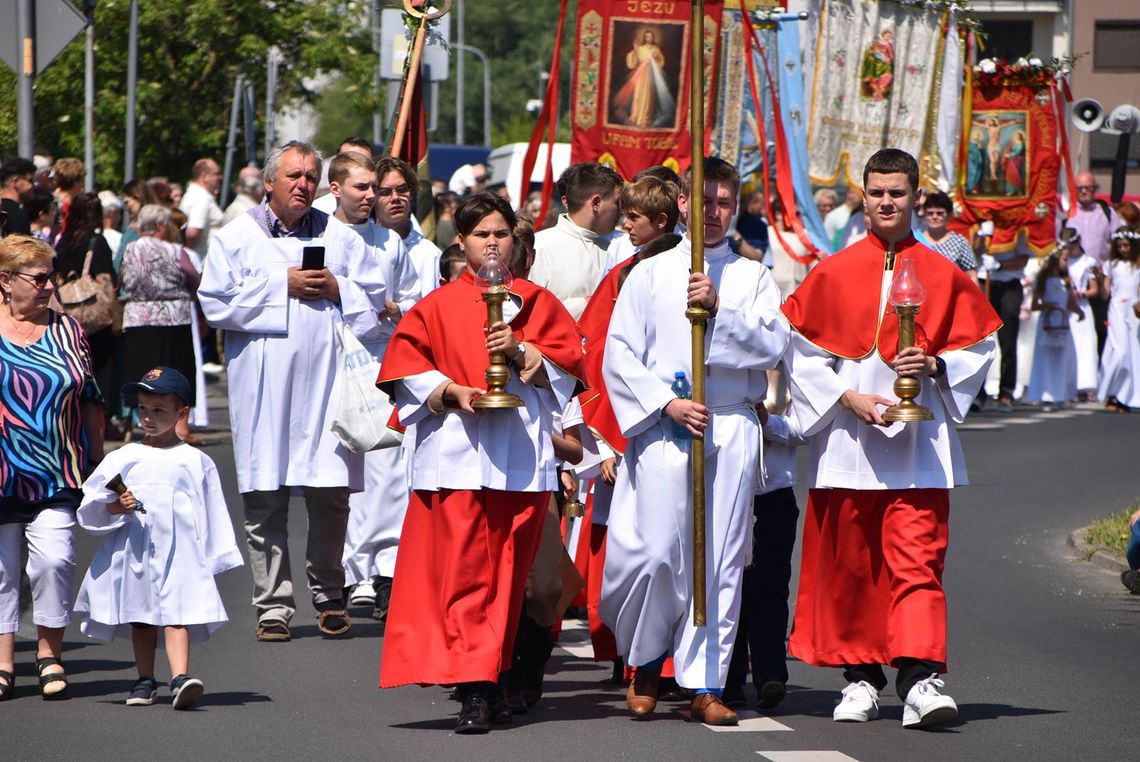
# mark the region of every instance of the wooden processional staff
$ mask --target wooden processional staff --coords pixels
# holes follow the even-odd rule
[[[690,93],[691,177],[687,222],[692,246],[691,273],[704,273],[704,86],[704,0],[692,0],[690,47]],[[696,627],[706,626],[705,459],[704,436],[694,437],[691,449],[691,459],[693,522],[693,619]],[[702,404],[705,400],[705,363],[704,350],[708,310],[699,305],[688,306],[685,315],[691,321],[692,361],[692,401]]]
[[[388,155],[400,157],[413,105],[413,93],[420,75],[421,62],[428,29],[428,23],[445,15],[450,9],[453,0],[443,0],[441,7],[434,10],[423,10],[415,0],[403,0],[404,11],[418,21],[411,49],[405,69],[405,74],[398,97],[397,104],[388,143]]]

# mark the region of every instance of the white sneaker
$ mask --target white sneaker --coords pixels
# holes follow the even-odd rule
[[[928,678],[920,681],[911,688],[905,699],[902,724],[904,728],[916,727],[927,728],[950,722],[958,718],[958,709],[955,702],[951,697],[942,694],[937,690],[945,686],[935,673]]]
[[[866,722],[879,717],[879,695],[877,689],[865,681],[861,681],[848,684],[842,691],[842,699],[833,712],[833,720],[839,722]]]
[[[215,376],[219,376],[225,371],[225,367],[221,364],[217,363],[207,362],[202,364],[201,368],[204,374]]]
[[[349,598],[349,603],[354,606],[374,606],[376,602],[375,597],[375,593],[372,578],[356,584]]]

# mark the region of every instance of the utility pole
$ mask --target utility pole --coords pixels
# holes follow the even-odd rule
[[[483,110],[483,118],[484,146],[491,147],[491,77],[489,60],[486,54],[480,49],[472,46],[456,43],[454,47],[461,53],[470,52],[481,60],[483,67],[483,93],[484,97]]]
[[[268,156],[275,146],[276,136],[276,96],[280,55],[280,50],[274,45],[268,52],[267,72],[265,130],[264,155]]]
[[[85,0],[86,30],[85,67],[85,192],[91,192],[95,189],[94,145],[94,104],[95,100],[94,51],[95,30],[94,25],[94,14],[96,0]]]
[[[457,51],[456,64],[456,129],[455,141],[457,145],[465,144],[464,126],[465,116],[465,95],[464,91],[465,75],[465,63],[464,54],[466,49],[465,42],[465,0],[458,0],[456,12],[457,31],[456,38],[456,47]]]
[[[381,53],[382,52],[381,14],[382,14],[381,0],[373,0],[371,18],[372,48],[377,60],[376,68],[373,74],[373,95],[378,98],[382,82],[381,71],[384,64]],[[373,112],[373,145],[378,146],[382,144],[385,137],[379,101],[377,100],[376,106]]]
[[[17,29],[20,46],[19,56],[17,106],[18,104],[18,155],[30,158],[34,153],[35,118],[34,113],[35,47],[35,19],[34,0],[18,0],[17,11]]]
[[[138,72],[138,46],[139,0],[131,0],[130,7],[128,54],[126,124],[126,130],[124,152],[124,183],[135,179],[136,169],[136,107]]]

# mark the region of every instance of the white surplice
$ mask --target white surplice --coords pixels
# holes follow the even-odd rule
[[[780,294],[766,267],[733,254],[726,243],[705,250],[706,270],[719,294],[719,309],[708,325],[706,340],[706,401],[712,416],[706,435],[706,535],[707,627],[697,629],[692,622],[692,535],[689,442],[674,440],[672,422],[662,411],[674,397],[671,385],[678,370],[691,379],[690,326],[685,314],[692,247],[686,237],[678,247],[637,265],[618,296],[608,335],[603,373],[619,426],[630,441],[618,473],[608,520],[607,550],[600,610],[628,664],[645,665],[666,654],[673,656],[678,684],[688,688],[723,688],[738,622],[743,561],[751,536],[752,504],[760,449],[760,429],[753,405],[764,400],[767,385],[766,370],[776,366],[787,342],[789,327],[779,310]]]
[[[404,439],[414,437],[412,448],[412,489],[429,491],[490,489],[519,492],[542,492],[560,490],[551,435],[554,431],[555,419],[568,405],[578,386],[578,380],[544,357],[542,363],[549,384],[544,387],[522,382],[514,372],[504,390],[521,398],[525,406],[513,409],[484,411],[473,415],[449,408],[439,415],[428,408],[428,398],[441,384],[451,380],[440,371],[434,370],[399,379],[395,384],[395,403],[401,423],[409,427]],[[503,306],[505,323],[510,324],[518,313],[518,307],[509,299]]]
[[[119,635],[129,637],[131,623],[187,626],[193,642],[203,641],[228,619],[213,576],[243,564],[216,467],[206,455],[185,443],[168,448],[157,448],[134,442],[109,453],[84,484],[84,499],[77,513],[78,524],[92,533],[109,535],[94,555],[78,595],[75,611],[82,614],[81,631],[94,638],[108,641]],[[117,497],[106,485],[117,473],[147,511],[113,515],[106,508]]]
[[[609,235],[602,236],[573,222],[567,214],[561,214],[555,226],[538,231],[535,235],[535,260],[528,277],[532,282],[548,289],[560,299],[575,320],[579,318],[602,278],[610,239]]]
[[[847,389],[864,394],[876,394],[894,402],[898,399],[892,390],[897,374],[876,352],[857,360],[840,359],[809,342],[793,331],[785,357],[795,414],[808,441],[809,488],[842,488],[862,490],[885,490],[919,488],[949,488],[967,483],[966,466],[955,424],[963,421],[994,357],[996,342],[993,335],[968,348],[940,353],[946,364],[946,375],[936,380],[925,376],[916,402],[932,410],[934,420],[899,424],[883,427],[865,424],[838,402]],[[892,272],[884,272],[879,313],[885,308]]]
[[[421,232],[413,226],[409,231],[408,235],[403,238],[403,243],[417,273],[421,290],[421,298],[426,296],[438,287],[440,283],[440,270],[439,265],[442,251],[435,243],[423,236]]]
[[[1094,270],[1095,262],[1087,253],[1069,260],[1069,273],[1074,289],[1078,295],[1077,302],[1084,317],[1080,321],[1074,316],[1070,323],[1076,354],[1077,391],[1085,392],[1097,389],[1097,385],[1100,356],[1094,316],[1087,298],[1081,295],[1086,291],[1095,278]]]
[[[352,494],[349,499],[350,511],[343,556],[346,584],[350,586],[368,580],[374,575],[392,577],[398,543],[409,496],[409,481],[404,447],[393,447],[364,454],[364,491]],[[421,284],[413,263],[400,237],[393,231],[370,221],[347,227],[362,237],[369,255],[381,266],[388,289],[388,298],[398,304],[403,315],[421,299]],[[379,335],[361,342],[377,361],[381,361],[396,324],[387,315],[379,319]],[[329,221],[330,227],[343,225],[334,218]]]
[[[346,487],[358,492],[363,486],[363,457],[342,446],[329,429],[340,399],[337,376],[341,355],[336,331],[342,321],[363,341],[379,335],[377,314],[383,310],[386,291],[383,270],[366,252],[362,238],[345,226],[329,225],[322,238],[270,238],[250,213],[233,221],[212,238],[197,296],[209,324],[225,331],[225,354],[233,441],[239,492],[278,490],[279,486]],[[338,280],[340,305],[326,299],[300,300],[287,294],[287,268],[300,265],[304,246],[321,245],[325,250],[325,265]]]

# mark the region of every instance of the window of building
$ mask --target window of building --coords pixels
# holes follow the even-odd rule
[[[1033,22],[1028,20],[1020,21],[992,21],[987,19],[983,23],[983,29],[988,37],[984,40],[985,50],[980,52],[979,57],[999,59],[1012,63],[1021,57],[1028,57],[1032,51],[1033,39]]]
[[[1114,166],[1121,136],[1095,132],[1089,135],[1089,149],[1090,167],[1096,169],[1109,169]],[[1126,165],[1127,170],[1140,168],[1140,136],[1132,135],[1129,140],[1129,150]]]
[[[1140,71],[1140,43],[1140,20],[1097,20],[1095,24],[1093,56],[1093,70],[1118,71]]]

